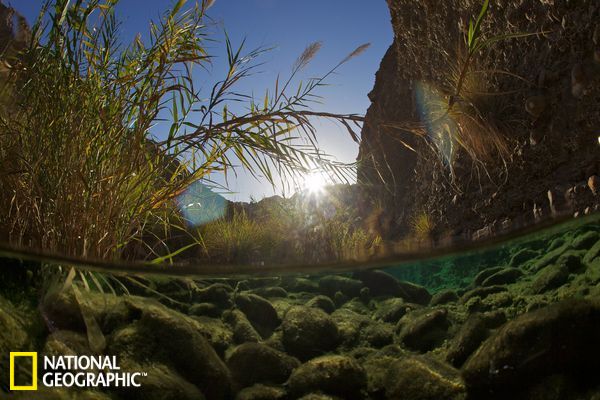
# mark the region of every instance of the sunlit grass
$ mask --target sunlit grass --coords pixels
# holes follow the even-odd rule
[[[0,238],[15,245],[70,255],[97,258],[125,257],[132,246],[148,250],[160,260],[180,250],[169,245],[175,222],[180,220],[174,200],[191,184],[199,180],[210,180],[213,173],[229,173],[237,164],[273,183],[276,177],[301,176],[316,166],[343,180],[352,174],[353,166],[335,162],[317,148],[312,118],[328,118],[344,123],[352,133],[351,124],[360,125],[363,117],[313,111],[309,107],[317,89],[344,63],[365,48],[360,47],[322,76],[294,86],[299,73],[320,49],[316,44],[309,46],[294,65],[288,79],[274,82],[276,87],[259,100],[235,91],[236,83],[252,76],[258,59],[267,49],[245,50],[243,44],[236,48],[227,37],[223,45],[228,64],[215,85],[204,93],[195,84],[197,73],[208,71],[214,54],[209,54],[207,44],[215,41],[205,11],[211,2],[203,1],[185,10],[186,1],[179,1],[157,21],[150,23],[149,41],[145,42],[139,36],[125,46],[119,39],[119,22],[114,11],[118,1],[80,1],[56,0],[46,3],[33,29],[30,42],[6,61],[11,70],[3,92],[3,105],[0,109],[0,164],[3,172],[0,176],[0,207],[7,212],[0,216]],[[150,130],[168,114],[171,128],[156,137]],[[240,101],[246,102],[247,107],[227,107]]]

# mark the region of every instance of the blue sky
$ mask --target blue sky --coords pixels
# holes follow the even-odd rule
[[[217,31],[222,32],[225,28],[233,42],[238,44],[246,37],[247,49],[263,46],[276,48],[263,57],[260,73],[243,82],[237,89],[244,93],[264,96],[265,89],[272,87],[278,72],[285,76],[298,56],[309,43],[323,41],[323,48],[304,73],[304,78],[322,75],[360,44],[370,42],[371,46],[363,55],[346,64],[329,81],[330,85],[317,93],[324,97],[323,103],[314,105],[312,109],[343,113],[365,113],[369,105],[367,94],[373,87],[375,73],[384,54],[393,38],[386,0],[216,0],[208,14],[218,22]],[[121,0],[118,6],[118,15],[122,23],[122,35],[125,43],[140,32],[147,33],[148,21],[152,19],[156,20],[173,2],[164,0]],[[343,128],[324,122],[316,122],[319,143],[324,150],[342,161],[354,161],[359,148],[349,137]],[[272,189],[268,183],[256,181],[240,170],[238,179],[230,180],[229,184],[232,194],[226,196],[234,200],[247,200],[249,196],[259,199],[274,193],[280,194],[281,188]],[[4,0],[25,16],[29,21],[33,21],[43,1],[38,0]],[[215,42],[212,54],[222,59],[226,56],[224,48]],[[211,78],[204,75],[198,75],[199,83],[209,83]],[[214,66],[214,76],[219,77],[219,61]]]

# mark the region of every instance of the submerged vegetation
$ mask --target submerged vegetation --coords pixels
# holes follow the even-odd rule
[[[352,166],[338,163],[319,150],[311,117],[326,118],[343,123],[357,141],[352,125],[358,127],[363,117],[312,111],[309,107],[317,89],[343,64],[363,51],[368,45],[360,46],[325,74],[292,88],[298,75],[320,49],[320,43],[310,45],[294,64],[288,79],[275,82],[275,88],[259,100],[237,92],[234,85],[252,75],[258,64],[254,61],[268,49],[245,50],[243,43],[236,48],[227,36],[225,42],[228,68],[210,89],[197,87],[196,73],[209,71],[213,55],[208,52],[207,44],[214,40],[215,33],[206,14],[211,2],[205,0],[186,10],[184,0],[179,1],[157,22],[151,22],[147,41],[139,35],[127,47],[121,43],[115,1],[54,0],[45,4],[27,40],[15,51],[6,51],[3,58],[9,67],[2,84],[3,105],[0,109],[0,187],[0,207],[8,212],[0,217],[0,239],[17,246],[31,247],[64,254],[96,258],[119,258],[131,253],[131,246],[145,248],[158,257],[179,250],[168,248],[167,238],[181,223],[167,223],[179,220],[174,201],[190,184],[199,180],[210,181],[212,173],[229,173],[237,164],[272,182],[280,178],[291,179],[316,168],[344,180],[352,173]],[[165,118],[172,122],[166,132],[152,132],[152,128]],[[232,224],[244,225],[240,214]],[[246,101],[247,109],[237,106],[236,101]],[[158,245],[144,242],[150,235]]]

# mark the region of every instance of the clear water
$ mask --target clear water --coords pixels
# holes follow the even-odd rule
[[[207,399],[336,398],[409,398],[503,398],[514,393],[525,398],[593,398],[598,392],[597,380],[588,375],[597,364],[596,343],[584,343],[600,332],[600,225],[597,214],[468,249],[436,249],[429,252],[446,254],[427,258],[427,250],[414,254],[383,254],[368,261],[301,266],[224,266],[220,277],[213,265],[155,265],[155,274],[139,274],[141,265],[88,263],[73,264],[7,250],[3,259],[1,287],[1,388],[16,398],[50,398],[121,399],[138,398]],[[43,364],[51,355],[113,355],[121,371],[140,372],[140,387],[49,387],[47,380],[63,374],[99,371],[64,369]],[[10,351],[36,351],[38,358],[38,391],[11,392],[6,367]],[[15,382],[31,382],[31,368],[26,357],[15,361]]]

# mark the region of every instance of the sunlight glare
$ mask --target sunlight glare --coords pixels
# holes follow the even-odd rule
[[[327,181],[327,177],[323,171],[316,171],[308,174],[304,177],[303,190],[307,191],[310,194],[314,195],[323,194],[325,187],[328,183]]]

